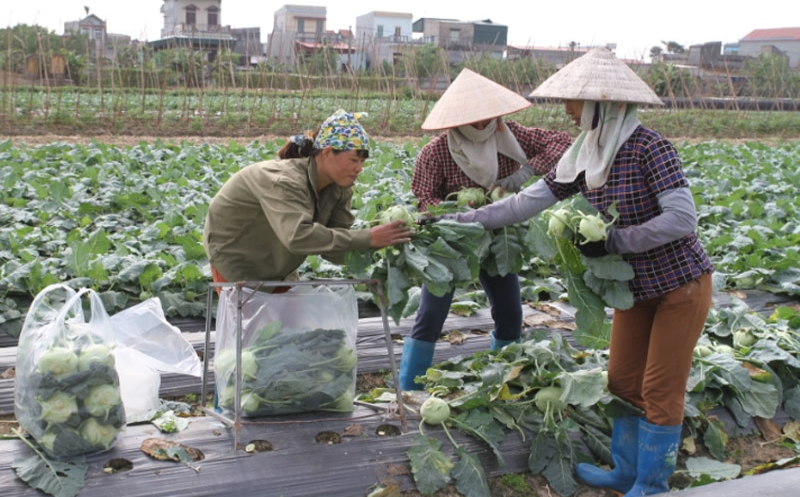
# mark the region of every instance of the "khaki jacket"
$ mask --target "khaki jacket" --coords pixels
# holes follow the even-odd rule
[[[355,249],[370,249],[370,233],[368,229],[350,230],[355,218],[350,209],[353,188],[343,188],[333,183],[317,194],[317,167],[314,158],[264,161],[246,166],[233,175],[221,188],[210,203],[203,234],[203,244],[211,265],[229,282],[296,279],[296,270],[310,254],[320,255],[334,263],[341,263],[346,252]]]

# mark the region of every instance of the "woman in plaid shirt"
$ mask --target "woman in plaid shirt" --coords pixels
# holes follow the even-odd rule
[[[446,130],[422,148],[417,158],[411,188],[418,202],[418,210],[422,212],[464,188],[481,188],[488,191],[496,187],[515,192],[533,175],[542,175],[551,170],[571,144],[571,138],[565,133],[526,127],[515,122],[502,120],[501,116],[523,109],[531,105],[525,98],[494,82],[465,68],[444,93],[422,125],[423,129]],[[399,373],[400,387],[404,390],[418,390],[415,378],[425,373],[432,363],[435,346],[449,312],[454,290],[441,297],[433,296],[423,284],[419,306],[410,337],[405,338]],[[492,332],[490,348],[494,350],[519,340],[522,327],[522,312],[519,280],[516,274],[491,276],[482,270],[479,277],[491,307],[495,328]]]
[[[668,478],[673,474],[682,427],[685,390],[691,366],[694,346],[704,327],[712,301],[712,265],[696,234],[696,209],[682,165],[673,144],[653,130],[643,127],[636,116],[638,104],[661,104],[659,97],[629,68],[605,48],[596,48],[569,64],[538,87],[530,96],[563,99],[567,113],[582,131],[556,167],[542,179],[513,196],[480,209],[450,216],[462,222],[479,222],[489,229],[518,223],[575,194],[582,194],[605,218],[611,218],[608,210],[613,204],[620,214],[606,241],[576,244],[586,258],[618,253],[633,266],[635,276],[629,285],[635,299],[631,309],[613,311],[608,371],[608,391],[641,409],[642,415],[614,418],[612,430],[611,451],[614,467],[610,472],[582,462],[575,470],[579,478],[589,485],[611,488],[629,497],[668,492]]]

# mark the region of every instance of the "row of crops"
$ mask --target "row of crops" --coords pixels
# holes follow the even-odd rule
[[[44,287],[56,281],[100,290],[111,313],[151,296],[159,295],[169,316],[204,316],[209,269],[200,239],[209,200],[225,180],[243,165],[273,157],[284,141],[200,145],[159,141],[121,148],[96,142],[86,146],[57,142],[35,147],[8,140],[0,143],[0,183],[3,193],[0,205],[0,324],[11,335],[18,331],[30,300]],[[697,203],[701,237],[716,266],[717,289],[755,289],[800,296],[800,202],[795,194],[800,181],[800,142],[769,146],[755,143],[729,144],[707,142],[678,145]],[[355,207],[360,223],[368,224],[378,212],[393,204],[414,205],[409,187],[415,155],[426,139],[401,143],[377,143],[356,187]],[[524,295],[531,300],[562,295],[564,289],[555,270],[534,259],[522,269]],[[311,256],[303,269],[321,276],[350,277],[346,269]],[[467,298],[481,298],[467,288]]]
[[[183,90],[90,89],[74,87],[0,86],[0,131],[13,135],[77,130],[90,136],[114,133],[162,136],[198,135],[203,136],[240,136],[285,135],[296,132],[305,123],[323,121],[336,107],[369,114],[369,129],[385,135],[419,136],[420,126],[439,95],[431,90],[380,92],[363,90],[358,87],[333,89],[278,90],[266,88]],[[686,130],[691,130],[690,135],[722,138],[772,136],[794,138],[800,128],[800,114],[796,111],[799,101],[791,100],[783,106],[754,111],[745,102],[721,99],[712,104],[696,103],[684,108],[674,102],[666,107],[642,109],[647,124],[668,136],[685,136]],[[574,127],[558,102],[538,102],[529,108],[514,114],[513,118],[522,124],[574,132]]]

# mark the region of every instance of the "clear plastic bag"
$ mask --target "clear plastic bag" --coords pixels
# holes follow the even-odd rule
[[[49,456],[59,459],[105,451],[116,445],[117,435],[125,429],[126,421],[113,349],[114,345],[109,317],[99,296],[90,289],[73,290],[63,285],[51,285],[37,295],[30,307],[20,335],[16,364],[15,395],[15,412],[18,422],[33,437]],[[88,321],[83,306],[83,298],[88,299]]]
[[[150,420],[160,406],[159,392],[161,381],[161,372],[190,375],[198,378],[202,377],[202,364],[191,343],[184,337],[179,329],[168,322],[164,314],[160,299],[153,297],[117,313],[110,317],[113,330],[113,337],[116,342],[115,355],[128,422],[132,423]]]
[[[202,364],[191,343],[184,337],[179,329],[167,321],[159,298],[153,297],[111,316],[114,337],[118,348],[131,348],[141,353],[141,359],[149,366],[159,371],[202,377]]]
[[[286,293],[275,294],[243,289],[242,325],[242,360],[241,409],[244,416],[276,415],[316,411],[350,412],[353,408],[357,369],[356,340],[358,324],[358,312],[355,291],[351,285],[321,285],[295,285]],[[234,287],[222,288],[218,307],[216,327],[215,379],[220,406],[228,410],[235,407],[236,363],[237,297]]]

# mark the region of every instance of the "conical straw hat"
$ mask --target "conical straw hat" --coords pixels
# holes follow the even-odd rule
[[[648,85],[631,69],[622,61],[616,58],[611,51],[603,47],[593,49],[565,66],[546,80],[531,93],[528,97],[537,97],[579,100],[626,102],[645,104],[663,105],[662,101]]]
[[[531,103],[524,97],[493,81],[465,68],[450,85],[435,105],[421,126],[422,130],[434,130],[452,128],[509,114],[529,107]]]

